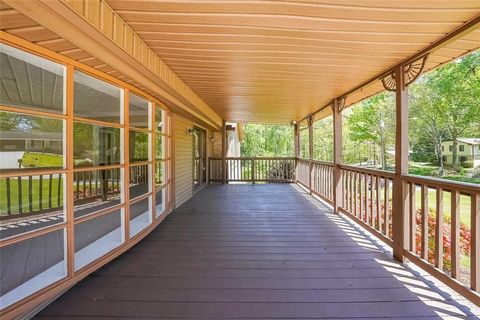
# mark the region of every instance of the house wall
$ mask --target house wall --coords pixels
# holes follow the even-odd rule
[[[175,207],[178,207],[193,196],[193,137],[187,134],[187,129],[195,126],[200,126],[192,121],[175,114],[173,117],[174,145],[174,150],[175,158],[174,162],[175,196]],[[213,148],[213,142],[211,142],[209,138],[212,134],[211,130],[207,130],[207,157],[212,156]],[[208,164],[207,166],[207,177],[208,175]]]
[[[457,153],[458,157],[463,156],[469,157],[469,159],[471,159],[473,154],[477,155],[480,154],[478,150],[479,146],[475,146],[467,144],[461,142],[457,142]],[[452,160],[452,156],[453,152],[449,150],[452,145],[453,145],[453,141],[447,141],[442,143],[443,149],[443,155],[446,156],[449,162]],[[463,151],[460,150],[460,146],[461,146],[465,147]]]

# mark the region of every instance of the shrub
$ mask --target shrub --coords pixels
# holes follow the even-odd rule
[[[461,166],[464,168],[473,168],[473,162],[471,161],[465,161],[461,163]]]

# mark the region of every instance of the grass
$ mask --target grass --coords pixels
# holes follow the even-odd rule
[[[61,155],[41,153],[25,152],[22,158],[22,166],[25,167],[63,167],[63,156]]]
[[[466,224],[464,225],[470,226],[470,197],[466,196],[460,196],[460,219],[461,223]],[[451,213],[451,196],[450,192],[445,192],[444,190],[443,195],[443,211],[445,217],[450,217]],[[428,205],[431,210],[435,212],[436,210],[436,190],[429,189],[428,196]],[[420,194],[417,188],[417,192],[415,197],[416,207],[418,210],[421,206],[421,198]]]
[[[32,190],[31,194],[32,200],[32,208],[35,212],[40,209],[40,202],[42,203],[42,209],[49,208],[49,199],[51,198],[51,201],[52,207],[57,207],[59,202],[63,205],[63,184],[58,177],[58,175],[55,175],[57,178],[52,178],[51,197],[49,194],[50,186],[49,188],[50,179],[45,174],[40,188],[40,180],[37,176],[32,179]],[[11,204],[10,206],[11,214],[19,213],[19,183],[17,178],[10,178],[10,198]],[[22,195],[21,200],[23,212],[28,212],[30,203],[29,200],[29,182],[28,178],[21,179],[21,191]],[[3,178],[0,181],[0,194],[5,195],[5,196],[0,197],[0,216],[7,215],[7,179]],[[60,184],[60,199],[58,196],[58,192],[59,182]],[[40,190],[42,191],[42,196],[40,201]]]

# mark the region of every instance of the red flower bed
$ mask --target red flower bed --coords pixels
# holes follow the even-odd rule
[[[444,218],[443,226],[443,254],[444,252],[443,262],[445,271],[451,271],[451,255],[452,251],[451,236],[451,220],[449,216]],[[435,237],[436,217],[436,213],[431,210],[428,216],[428,260],[431,264],[435,262]],[[463,255],[469,256],[470,252],[471,234],[470,228],[466,225],[460,222],[460,254]],[[421,228],[422,218],[420,212],[417,211],[416,221],[417,225],[416,236],[416,251],[419,255],[421,251]]]

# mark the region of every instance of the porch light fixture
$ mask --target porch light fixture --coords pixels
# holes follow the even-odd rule
[[[189,135],[193,136],[194,134],[194,128],[187,128],[187,135]]]

